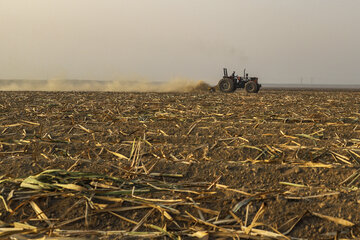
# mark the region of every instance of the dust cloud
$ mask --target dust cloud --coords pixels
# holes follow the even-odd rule
[[[0,90],[3,91],[103,91],[126,92],[186,92],[207,91],[211,86],[203,81],[190,80],[192,79],[175,78],[167,82],[154,82],[143,80],[128,80],[106,81],[78,80],[63,80],[59,79],[43,80],[4,80],[0,81]]]

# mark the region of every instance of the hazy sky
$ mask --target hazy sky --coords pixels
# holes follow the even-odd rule
[[[258,76],[263,83],[299,83],[303,78],[303,83],[334,83],[338,82],[350,84],[360,83],[360,0],[355,0],[0,0],[0,79],[49,79],[53,78],[115,80],[126,77],[142,77],[154,81],[165,81],[177,77],[182,77],[216,83],[222,75],[222,68],[227,66],[229,71],[237,70],[240,75],[245,66],[250,74]]]

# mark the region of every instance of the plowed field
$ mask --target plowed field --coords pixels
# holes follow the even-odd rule
[[[60,239],[121,239],[125,238],[214,239],[224,238],[251,239],[354,239],[360,238],[360,169],[360,91],[301,91],[263,90],[258,94],[247,94],[241,91],[229,94],[203,92],[177,93],[55,92],[0,92],[0,238],[25,239]]]

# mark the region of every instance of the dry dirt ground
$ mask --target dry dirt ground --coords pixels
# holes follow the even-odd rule
[[[122,93],[100,92],[0,92],[0,239],[53,239],[83,239],[164,238],[171,239],[358,239],[360,235],[360,170],[360,91],[303,91],[263,90],[256,94],[247,94],[241,90],[231,94],[212,93],[204,91],[185,93]]]

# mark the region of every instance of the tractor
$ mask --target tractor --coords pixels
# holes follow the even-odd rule
[[[262,85],[258,83],[258,78],[256,77],[249,77],[247,73],[246,74],[246,69],[244,69],[244,76],[242,77],[235,75],[235,71],[229,76],[226,68],[223,69],[224,73],[223,78],[219,81],[218,86],[218,87],[221,92],[229,93],[233,92],[238,88],[245,88],[246,92],[251,93],[258,93]]]

